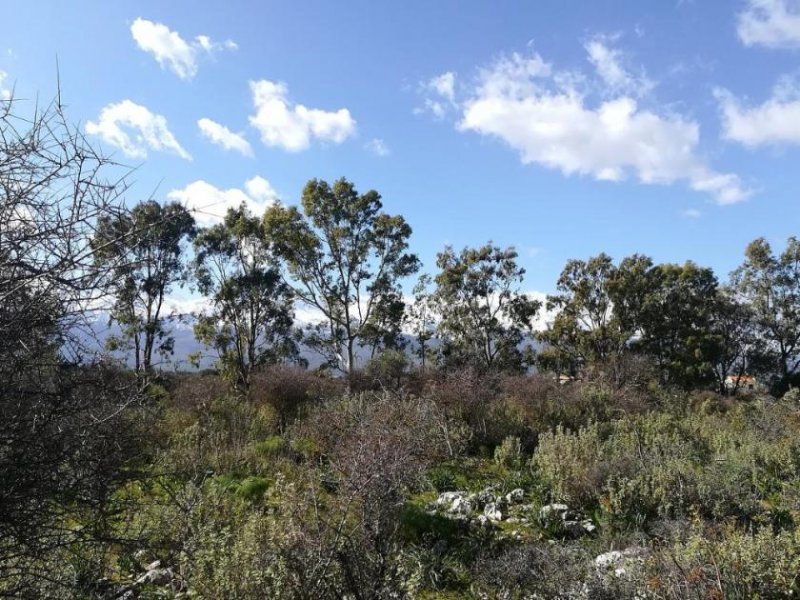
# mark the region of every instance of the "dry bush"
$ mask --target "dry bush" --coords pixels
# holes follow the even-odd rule
[[[400,530],[400,513],[409,494],[416,488],[426,467],[441,457],[445,447],[430,417],[430,402],[399,398],[382,394],[365,394],[326,401],[306,421],[295,423],[288,433],[294,446],[314,446],[316,461],[309,461],[291,480],[279,475],[267,493],[268,512],[257,517],[252,512],[228,511],[227,522],[216,522],[212,512],[190,543],[193,558],[191,580],[198,590],[230,597],[343,598],[376,599],[408,596],[409,590],[404,568]],[[247,581],[238,575],[248,573]]]
[[[463,423],[468,428],[470,435],[468,450],[474,452],[484,446],[493,446],[501,442],[504,435],[496,439],[490,428],[491,422],[490,417],[494,406],[497,401],[497,390],[498,376],[486,374],[470,369],[439,372],[429,379],[423,393],[425,398],[430,398],[437,408],[444,422],[449,423]]]
[[[247,395],[248,401],[257,406],[268,405],[272,407],[277,415],[279,428],[282,431],[295,420],[303,416],[309,407],[318,405],[327,399],[339,397],[346,389],[345,381],[309,371],[299,367],[290,365],[272,365],[260,370],[253,374],[250,388]]]
[[[169,404],[171,408],[193,414],[198,414],[203,411],[210,401],[223,397],[229,393],[229,385],[218,375],[212,372],[203,372],[199,373],[179,373],[169,376],[165,380],[165,386],[171,395]]]
[[[473,576],[481,591],[492,593],[493,598],[540,597],[545,598],[577,598],[591,573],[591,556],[586,549],[576,545],[569,547],[545,544],[525,544],[511,547],[498,553],[488,552],[476,561],[473,567]]]

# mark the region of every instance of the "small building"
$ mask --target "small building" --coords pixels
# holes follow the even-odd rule
[[[765,388],[754,376],[748,375],[728,375],[724,381],[726,390],[731,391],[737,390],[746,391],[760,392],[765,390]]]

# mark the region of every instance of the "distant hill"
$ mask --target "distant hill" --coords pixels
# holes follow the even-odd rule
[[[190,316],[176,321],[171,325],[171,334],[175,341],[173,355],[164,361],[159,357],[154,357],[154,362],[158,363],[159,368],[167,370],[193,370],[197,368],[188,362],[187,357],[198,352],[204,353],[198,368],[212,368],[216,356],[195,339],[193,329],[194,319]],[[81,330],[79,336],[85,355],[105,354],[105,342],[109,337],[120,333],[120,327],[115,323],[109,325],[108,313],[97,313],[96,318],[91,321],[88,327]],[[309,368],[313,369],[319,367],[323,361],[320,355],[306,347],[301,347],[301,356],[308,361]],[[362,366],[367,363],[370,357],[370,348],[359,347],[356,353],[358,364]],[[415,357],[416,343],[412,336],[403,334],[406,343],[406,349],[409,355]],[[124,361],[129,367],[133,364],[129,352],[120,352],[112,356]],[[537,340],[529,339],[525,342],[532,344],[536,350],[542,347]],[[438,340],[432,339],[427,343],[434,348],[438,345]]]

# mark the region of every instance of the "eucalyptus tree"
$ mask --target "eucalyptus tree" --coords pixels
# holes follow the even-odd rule
[[[547,345],[538,359],[542,366],[575,374],[586,366],[600,368],[619,385],[625,382],[627,359],[633,353],[646,357],[657,366],[665,382],[686,387],[707,383],[713,379],[715,361],[720,358],[720,338],[712,330],[718,303],[717,280],[712,271],[689,262],[682,265],[666,264],[655,265],[649,257],[638,255],[627,256],[616,265],[609,255],[601,254],[586,260],[569,260],[557,283],[559,294],[548,297],[548,309],[556,312],[553,320],[538,338]]]
[[[252,371],[260,365],[298,359],[299,355],[293,327],[293,293],[281,278],[279,264],[265,235],[263,222],[252,214],[243,206],[229,209],[221,223],[200,231],[194,240],[195,258],[195,272],[200,292],[210,298],[211,313],[198,315],[194,333],[198,340],[216,351],[221,372],[237,389],[249,389]]]
[[[302,194],[302,213],[296,207],[277,204],[267,209],[264,218],[265,233],[285,262],[287,274],[297,298],[321,314],[322,321],[306,340],[327,359],[327,364],[351,375],[356,367],[356,352],[374,326],[376,315],[389,313],[389,305],[396,301],[400,292],[399,280],[414,274],[419,268],[418,257],[408,251],[408,241],[412,231],[402,216],[384,213],[380,194],[373,190],[360,194],[352,183],[342,178],[332,184],[314,178],[307,183]]]
[[[377,353],[388,350],[403,352],[407,345],[407,341],[403,334],[402,329],[407,309],[406,304],[401,293],[395,292],[387,295],[383,302],[378,303],[362,331],[360,343],[370,350],[370,359],[375,357]]]
[[[110,271],[114,302],[109,318],[120,326],[121,332],[108,340],[110,350],[132,350],[136,372],[148,372],[152,369],[154,352],[165,356],[172,353],[174,342],[167,325],[171,317],[164,314],[164,301],[175,285],[184,285],[189,275],[184,252],[184,242],[194,234],[195,222],[189,211],[178,202],[163,204],[147,199],[128,210],[120,210],[115,214],[103,216],[99,221],[94,241],[95,255],[99,264]]]
[[[469,364],[495,370],[519,370],[532,361],[532,348],[529,344],[521,348],[526,336],[532,333],[533,321],[541,306],[540,302],[530,298],[518,289],[525,271],[517,263],[518,253],[512,248],[502,248],[488,243],[480,248],[465,248],[458,253],[448,246],[438,254],[435,299],[440,319],[437,328],[445,362],[456,365]]]
[[[621,383],[623,359],[629,349],[629,343],[639,329],[641,308],[650,291],[651,281],[649,275],[653,263],[647,256],[635,255],[625,258],[616,266],[610,256],[602,253],[587,260],[571,260],[567,262],[557,282],[558,294],[547,297],[547,309],[554,312],[553,319],[537,338],[546,345],[539,357],[539,365],[557,372],[577,375],[579,370],[587,365],[601,366],[612,371],[614,379]]]
[[[745,253],[745,261],[731,276],[733,289],[751,306],[756,331],[765,343],[763,358],[772,363],[773,375],[779,387],[785,387],[797,373],[800,366],[800,242],[794,236],[787,240],[785,250],[779,254],[774,254],[769,243],[763,238],[756,239],[747,246]]]
[[[412,291],[412,303],[406,308],[405,321],[416,341],[416,354],[420,361],[421,368],[425,370],[429,356],[433,353],[429,342],[435,337],[437,315],[436,302],[431,287],[433,283],[432,277],[425,273],[419,277]]]
[[[718,282],[712,270],[688,261],[683,264],[658,264],[649,271],[650,285],[639,314],[639,334],[634,344],[636,350],[649,356],[659,368],[665,382],[683,387],[694,387],[708,383],[714,379],[714,362],[718,354],[720,341],[713,331],[714,316],[718,306]]]
[[[762,351],[762,343],[754,327],[752,310],[749,304],[742,301],[731,288],[721,288],[718,290],[710,325],[710,335],[715,337],[716,349],[713,361],[713,371],[717,389],[721,394],[734,393],[738,391],[741,376],[745,375],[753,366],[753,361]],[[727,385],[728,376],[733,376],[733,385]]]

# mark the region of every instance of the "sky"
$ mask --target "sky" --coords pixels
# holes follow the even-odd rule
[[[458,249],[487,242],[516,247],[526,272],[524,289],[551,293],[565,261],[605,252],[618,259],[638,251],[662,263],[690,260],[714,268],[722,280],[741,262],[746,243],[763,235],[778,249],[800,229],[800,0],[567,0],[275,2],[5,1],[0,27],[0,96],[46,100],[54,96],[58,79],[69,117],[79,123],[90,140],[122,163],[135,167],[128,199],[179,200],[193,209],[201,226],[215,222],[227,207],[245,202],[258,213],[275,200],[295,204],[307,179],[348,177],[361,190],[378,189],[388,213],[403,215],[413,228],[412,246],[428,271],[435,271],[435,254],[448,243]]]

